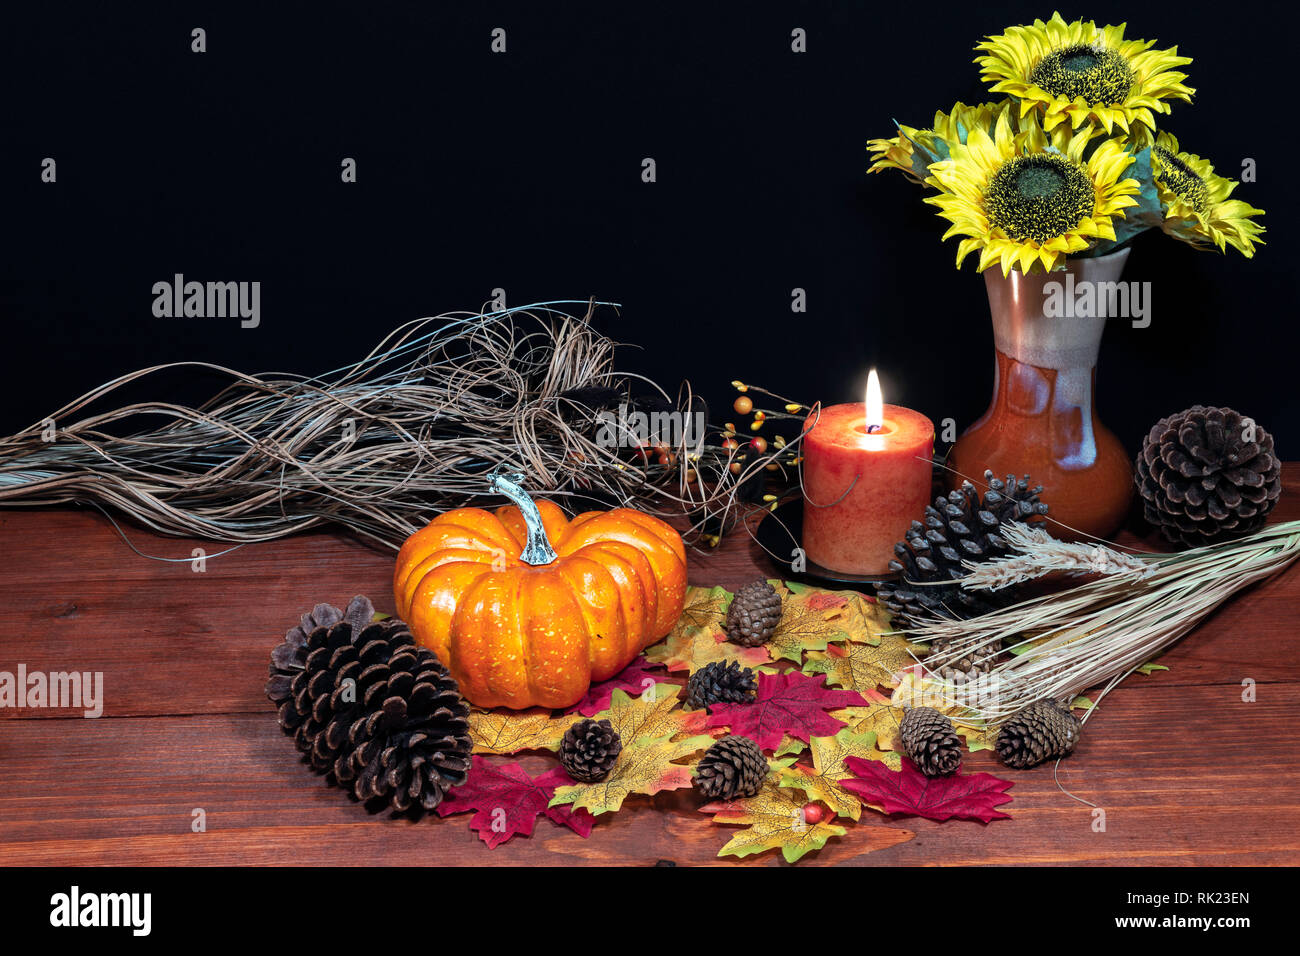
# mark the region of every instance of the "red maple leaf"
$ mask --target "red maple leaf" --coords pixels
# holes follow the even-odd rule
[[[538,813],[545,814],[553,823],[567,827],[585,838],[592,831],[593,817],[585,810],[564,806],[548,807],[558,785],[571,785],[572,781],[562,769],[556,768],[532,779],[519,763],[492,764],[476,754],[472,759],[472,768],[465,783],[449,792],[436,811],[440,817],[477,810],[470,822],[471,829],[476,830],[489,848],[494,848],[518,834],[531,835]]]
[[[840,780],[839,785],[861,799],[864,803],[881,807],[886,813],[915,815],[938,821],[954,818],[969,819],[987,823],[994,819],[1010,817],[994,808],[1013,799],[1006,791],[1014,784],[987,773],[965,774],[933,778],[927,777],[908,760],[904,760],[900,771],[889,770],[882,762],[849,756],[844,764],[855,776]]]
[[[592,685],[583,699],[565,711],[566,714],[577,712],[587,717],[591,717],[609,708],[613,692],[621,689],[629,692],[631,696],[639,695],[657,681],[649,673],[650,668],[661,669],[663,665],[649,662],[643,654],[632,661],[623,671],[609,679]]]
[[[708,727],[728,726],[731,733],[751,737],[763,750],[774,750],[779,746],[784,735],[788,734],[807,742],[811,736],[833,736],[845,726],[843,722],[828,715],[825,710],[868,703],[861,695],[853,691],[828,689],[824,686],[825,674],[813,678],[794,671],[774,675],[760,672],[756,697],[751,704],[714,704],[708,720]]]

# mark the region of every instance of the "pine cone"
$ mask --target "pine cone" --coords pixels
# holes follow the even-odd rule
[[[1003,648],[1002,642],[998,640],[966,651],[955,657],[948,640],[938,639],[931,643],[926,659],[927,667],[943,679],[958,684],[976,680],[982,675],[989,673],[998,660]]]
[[[693,709],[707,708],[716,703],[749,703],[754,699],[757,689],[757,684],[754,671],[748,667],[742,668],[736,660],[726,663],[715,660],[690,676],[687,687],[686,705]]]
[[[344,612],[324,603],[309,611],[273,652],[266,694],[278,705],[281,726],[316,769],[363,801],[380,800],[400,812],[416,806],[429,811],[439,804],[447,790],[464,782],[470,766],[469,710],[456,683],[431,650],[417,645],[404,622],[395,619],[373,622],[373,607],[367,598],[357,596]]]
[[[962,560],[982,560],[1003,556],[1009,549],[999,532],[1003,523],[1024,522],[1048,512],[1048,506],[1039,500],[1043,486],[1030,487],[1028,475],[1018,481],[1010,474],[1003,482],[986,469],[984,476],[989,488],[981,496],[969,481],[926,508],[923,521],[913,521],[905,539],[894,546],[896,558],[890,562],[890,569],[901,573],[901,580],[877,585],[877,597],[901,624],[913,624],[932,617],[959,619],[978,615],[1013,601],[1015,588],[979,593],[963,590],[957,583],[933,584],[929,582],[955,582],[967,573]]]
[[[996,743],[997,752],[1003,763],[1015,769],[1026,769],[1052,758],[1068,756],[1077,745],[1081,732],[1081,722],[1071,711],[1055,701],[1044,699],[1030,705],[1006,721],[999,732]]]
[[[750,647],[762,645],[768,641],[781,619],[782,607],[781,598],[766,580],[758,579],[743,586],[736,592],[726,615],[725,629],[731,642]]]
[[[955,773],[961,763],[961,746],[952,723],[949,718],[933,708],[927,707],[916,707],[908,709],[899,725],[899,737],[905,751],[920,770],[927,776],[947,776]]]
[[[605,778],[612,768],[622,749],[622,740],[608,720],[583,719],[571,726],[562,740],[559,753],[562,766],[573,780],[587,783],[596,782]]]
[[[1135,482],[1143,499],[1145,518],[1170,540],[1194,547],[1243,535],[1260,528],[1281,496],[1281,463],[1274,452],[1273,436],[1232,409],[1196,406],[1158,421],[1147,434],[1136,463]]]
[[[711,745],[699,762],[694,783],[697,790],[706,798],[728,800],[738,797],[749,797],[758,794],[769,771],[767,759],[753,739],[742,736],[725,736]]]

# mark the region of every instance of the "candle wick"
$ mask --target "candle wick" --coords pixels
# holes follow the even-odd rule
[[[869,435],[880,429],[884,426],[880,425],[873,424],[867,426],[866,430]]]

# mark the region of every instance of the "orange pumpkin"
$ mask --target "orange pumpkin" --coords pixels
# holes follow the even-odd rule
[[[564,708],[580,700],[592,682],[615,676],[647,646],[665,636],[682,613],[686,587],[685,551],[679,534],[661,519],[627,508],[581,514],[570,521],[556,504],[547,500],[531,501],[510,476],[490,475],[494,488],[517,502],[493,511],[470,507],[444,512],[407,540],[399,553],[393,582],[397,608],[418,641],[433,650],[457,680],[466,699],[479,706]]]

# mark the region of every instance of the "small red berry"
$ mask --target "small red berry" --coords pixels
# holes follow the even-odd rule
[[[804,822],[811,825],[815,825],[821,822],[825,817],[825,810],[819,803],[813,802],[809,802],[802,807],[802,813]]]

